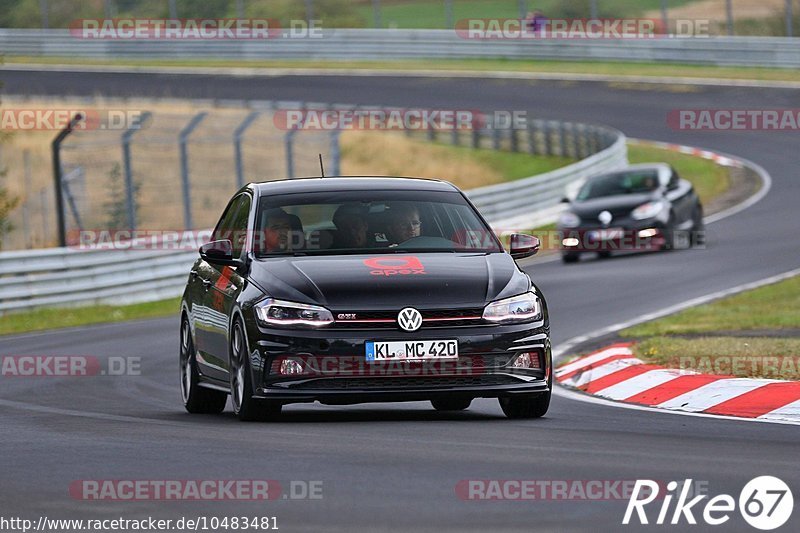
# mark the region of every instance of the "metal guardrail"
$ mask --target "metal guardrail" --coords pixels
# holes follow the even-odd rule
[[[180,295],[186,282],[188,269],[197,256],[195,251],[123,250],[83,250],[69,247],[30,251],[13,251],[0,253],[0,315],[12,311],[42,307],[151,301]],[[580,161],[548,173],[516,181],[469,190],[467,194],[497,231],[513,228],[528,228],[553,220],[569,184],[585,179],[588,175],[624,166],[627,162],[626,137],[621,133],[607,127],[554,121],[533,120],[523,129],[484,129],[468,132],[472,146],[519,151],[576,158]],[[422,133],[431,139],[443,134],[430,130]],[[463,141],[458,135],[449,135],[451,142]]]
[[[398,59],[431,58],[438,59],[471,58],[670,62],[719,65],[800,68],[800,38],[772,37],[686,37],[638,39],[506,39],[484,40],[462,38],[455,30],[372,29],[342,29],[324,30],[322,38],[278,38],[262,40],[144,40],[82,39],[72,36],[68,30],[44,30],[0,29],[0,54],[12,56],[51,56],[105,59],[227,59],[250,60],[291,59]]]
[[[621,132],[607,127],[552,121],[532,121],[532,128],[527,131],[530,136],[542,136],[552,142],[554,135],[561,155],[568,154],[570,145],[575,152],[579,152],[579,146],[591,140],[598,143],[590,155],[575,163],[547,173],[507,183],[487,186],[467,191],[467,195],[495,229],[501,231],[528,229],[553,221],[560,211],[562,197],[571,195],[571,189],[592,175],[620,168],[628,164],[626,137]]]

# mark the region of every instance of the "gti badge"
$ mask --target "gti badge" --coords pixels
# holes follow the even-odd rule
[[[418,330],[422,324],[422,316],[419,311],[411,307],[408,307],[401,310],[398,315],[397,321],[401,329],[410,332]]]
[[[604,226],[606,226],[612,221],[613,217],[609,211],[604,210],[599,214],[598,219]]]

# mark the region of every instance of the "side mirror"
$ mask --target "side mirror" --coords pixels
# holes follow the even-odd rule
[[[236,265],[240,264],[240,260],[233,257],[233,251],[232,242],[229,240],[220,240],[210,242],[201,246],[199,250],[200,257],[209,262],[224,265]]]
[[[539,252],[540,242],[538,238],[531,235],[515,233],[510,236],[510,253],[513,259],[520,259],[532,256]]]
[[[561,198],[560,202],[563,203],[569,204],[570,203],[570,199],[567,197],[565,196]]]

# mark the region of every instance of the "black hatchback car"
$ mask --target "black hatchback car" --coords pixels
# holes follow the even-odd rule
[[[234,195],[191,271],[182,301],[180,360],[182,397],[187,411],[194,413],[222,412],[230,394],[234,411],[241,420],[267,419],[280,413],[283,404],[318,401],[325,404],[351,404],[365,402],[430,401],[437,410],[465,410],[476,397],[498,398],[505,415],[514,418],[538,418],[548,411],[553,380],[547,306],[540,291],[514,261],[537,253],[539,240],[524,234],[512,235],[509,254],[464,194],[447,182],[409,178],[336,177],[299,179],[250,184]]]
[[[621,170],[589,178],[578,191],[576,197],[559,219],[557,226],[561,240],[562,259],[566,263],[576,262],[583,252],[597,252],[600,257],[607,257],[613,252],[648,251],[690,247],[704,243],[703,206],[691,183],[681,178],[671,165],[661,163],[632,165]]]

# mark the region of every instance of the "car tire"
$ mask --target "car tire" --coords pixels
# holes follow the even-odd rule
[[[194,414],[218,414],[225,410],[228,396],[225,392],[210,389],[200,386],[199,372],[197,368],[196,355],[188,319],[184,317],[181,324],[180,359],[181,392],[184,405],[187,411]]]
[[[499,398],[500,407],[507,417],[513,419],[525,419],[538,418],[543,416],[548,412],[551,395],[551,391],[542,393],[530,394]]]
[[[282,403],[274,402],[253,398],[254,387],[253,387],[248,345],[245,335],[244,329],[240,320],[235,319],[231,330],[230,341],[230,379],[231,401],[234,412],[241,421],[266,421],[274,419],[281,413]]]
[[[432,406],[438,411],[459,411],[467,409],[471,404],[473,398],[442,398],[431,401]]]
[[[598,258],[601,259],[606,259],[611,257],[611,252],[609,251],[602,251],[598,252]]]
[[[662,231],[664,239],[664,243],[662,247],[662,251],[671,251],[675,249],[675,218],[673,214],[671,214],[663,230]]]
[[[561,258],[563,263],[568,264],[576,263],[579,259],[579,254],[569,253],[564,253]]]

